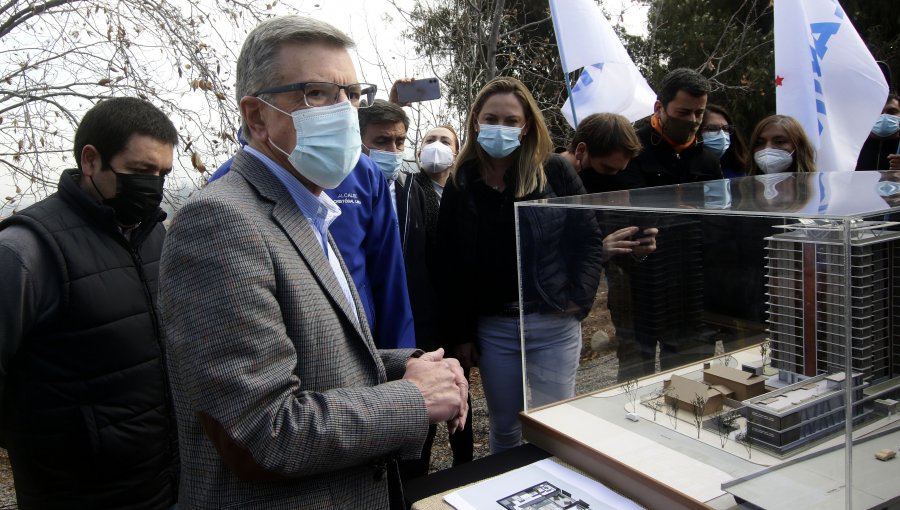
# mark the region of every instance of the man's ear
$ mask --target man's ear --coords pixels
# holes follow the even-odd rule
[[[83,147],[80,157],[80,166],[82,174],[89,177],[94,176],[102,170],[103,164],[102,157],[95,146],[88,144]]]
[[[264,142],[268,139],[268,133],[262,110],[263,103],[260,99],[250,96],[244,96],[240,101],[239,106],[244,125],[247,126],[250,132],[250,137],[247,141],[248,143],[255,139]]]
[[[574,155],[576,160],[580,161],[584,156],[587,151],[586,144],[585,142],[579,142],[575,149]]]
[[[663,105],[660,100],[656,100],[654,104],[654,114],[658,115],[661,109],[662,110],[663,109]]]

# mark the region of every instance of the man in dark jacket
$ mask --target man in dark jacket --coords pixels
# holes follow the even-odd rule
[[[633,189],[710,180],[723,178],[718,158],[710,152],[704,151],[701,140],[696,136],[706,107],[710,86],[705,77],[690,69],[680,68],[672,71],[663,79],[650,123],[636,131],[643,148],[639,154],[629,162],[624,170],[608,177],[605,186],[597,184],[595,192]]]
[[[152,104],[132,97],[105,100],[87,112],[75,134],[74,155],[78,168],[63,171],[56,193],[0,223],[0,425],[0,442],[7,449],[12,466],[19,508],[168,509],[176,502],[179,470],[177,434],[165,370],[163,346],[156,306],[159,262],[165,231],[161,223],[166,214],[160,209],[165,176],[171,171],[177,132],[170,120]]]
[[[645,228],[658,227],[657,250],[647,259],[623,257],[612,259],[605,269],[610,288],[609,307],[617,330],[620,382],[654,372],[658,343],[660,365],[665,370],[712,354],[711,345],[704,336],[700,319],[703,306],[703,239],[701,225],[675,215],[668,217],[654,216],[649,224],[638,225]],[[718,158],[704,148],[697,134],[706,107],[710,86],[707,80],[695,71],[681,67],[670,72],[662,79],[650,124],[636,130],[643,149],[620,173],[593,176],[593,191],[625,190],[719,179],[723,176]],[[604,221],[603,230],[611,233],[641,220],[637,217],[618,218],[609,213]],[[682,292],[677,298],[661,293],[665,289],[678,289]]]

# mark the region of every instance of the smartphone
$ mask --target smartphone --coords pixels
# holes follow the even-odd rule
[[[654,227],[639,227],[638,232],[632,236],[632,241],[638,241],[641,245],[645,245],[653,243],[653,238],[645,234],[645,230]]]
[[[397,83],[396,86],[398,102],[403,103],[407,103],[418,102],[437,99],[441,98],[440,85],[438,78],[425,78],[406,83]]]

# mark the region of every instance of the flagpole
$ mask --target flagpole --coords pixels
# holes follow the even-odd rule
[[[567,71],[568,67],[565,60],[565,53],[562,46],[562,43],[558,35],[556,8],[556,2],[553,0],[549,0],[549,4],[551,12],[551,17],[553,22],[554,32],[560,56],[560,60],[564,76],[564,82],[567,92],[572,113],[574,127],[578,127],[578,120],[574,104],[570,82],[569,75]]]
[[[564,78],[565,84],[569,99],[570,106],[572,111],[573,123],[577,129],[578,123],[577,114],[576,114],[573,97],[572,96],[572,91],[570,83],[568,73],[567,74],[564,69]]]

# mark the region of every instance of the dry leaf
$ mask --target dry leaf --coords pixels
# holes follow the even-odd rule
[[[206,168],[199,153],[193,152],[191,159],[192,166],[200,173],[206,173]]]

